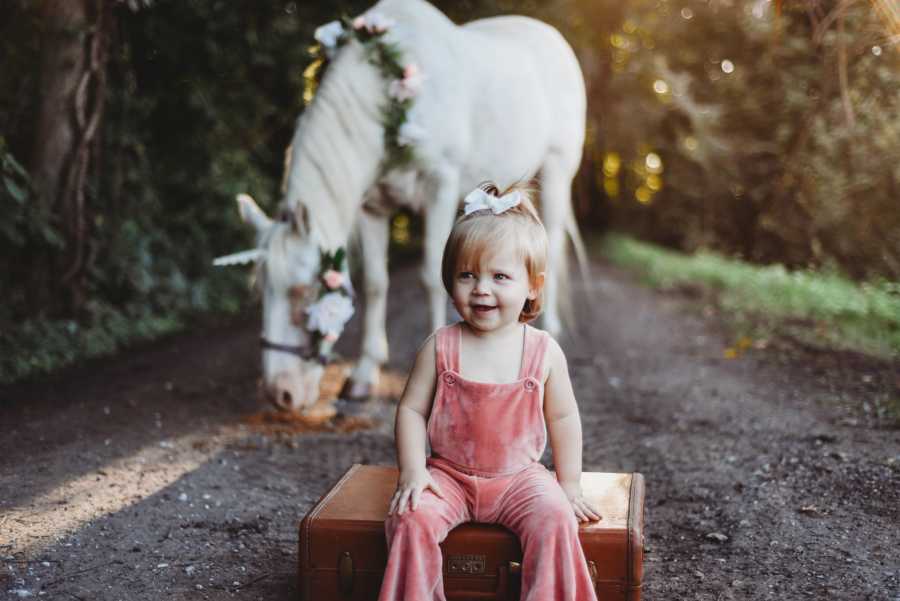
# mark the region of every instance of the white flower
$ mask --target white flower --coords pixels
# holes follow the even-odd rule
[[[340,21],[335,20],[319,27],[315,30],[314,37],[320,44],[327,49],[332,49],[336,47],[338,41],[344,33],[344,28]]]
[[[318,331],[326,336],[334,336],[339,335],[354,312],[353,304],[351,299],[338,292],[331,292],[323,296],[306,310],[309,315],[308,326],[309,330]]]
[[[400,127],[398,131],[397,140],[398,145],[405,146],[415,145],[422,141],[427,137],[427,133],[425,129],[417,124],[407,119]]]

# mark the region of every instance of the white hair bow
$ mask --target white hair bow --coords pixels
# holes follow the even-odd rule
[[[521,203],[522,198],[518,189],[499,197],[489,194],[479,187],[475,189],[466,196],[464,200],[464,214],[467,215],[475,211],[486,209],[491,210],[493,214],[497,215]]]

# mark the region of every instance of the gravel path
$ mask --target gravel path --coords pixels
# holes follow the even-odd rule
[[[577,305],[578,336],[562,339],[585,426],[585,470],[641,471],[647,480],[645,600],[850,599],[900,601],[900,428],[882,409],[888,403],[900,404],[900,366],[848,354],[815,352],[777,341],[760,342],[726,360],[724,350],[732,345],[713,308],[694,298],[651,291],[606,264],[594,263],[594,279]],[[37,382],[0,388],[0,597],[67,599],[296,599],[296,524],[318,497],[353,463],[393,463],[391,404],[381,404],[374,427],[350,432],[259,429],[245,420],[260,409],[253,398],[258,372],[257,325],[251,320],[191,332],[110,360],[93,362]],[[425,310],[413,267],[394,274],[389,309],[393,372],[404,373],[427,329]],[[359,335],[355,321],[340,349],[350,354]]]

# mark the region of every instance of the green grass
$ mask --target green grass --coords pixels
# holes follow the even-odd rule
[[[858,283],[836,274],[807,270],[789,271],[780,265],[758,266],[708,252],[686,255],[620,235],[608,235],[600,243],[601,252],[612,262],[640,273],[650,285],[665,289],[688,285],[699,285],[716,291],[721,308],[735,326],[745,334],[756,338],[787,333],[815,346],[854,351],[889,359],[900,358],[900,282],[887,281]]]

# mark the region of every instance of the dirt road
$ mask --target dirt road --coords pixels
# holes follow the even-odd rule
[[[900,600],[900,428],[882,407],[900,401],[900,367],[848,354],[822,353],[759,341],[727,360],[723,351],[732,346],[714,311],[693,298],[647,290],[610,266],[595,263],[593,281],[577,311],[579,338],[562,339],[583,418],[586,470],[643,472],[647,482],[645,600],[806,599]],[[254,427],[246,418],[260,410],[253,397],[258,370],[257,324],[247,320],[192,332],[113,359],[93,362],[43,381],[0,388],[0,595],[12,598],[157,600],[162,599],[296,599],[296,525],[315,500],[353,463],[393,463],[389,404],[373,428],[350,431],[295,432]],[[394,274],[389,311],[393,371],[405,372],[427,327],[426,310],[412,268]],[[359,337],[356,322],[339,348],[350,353]]]

